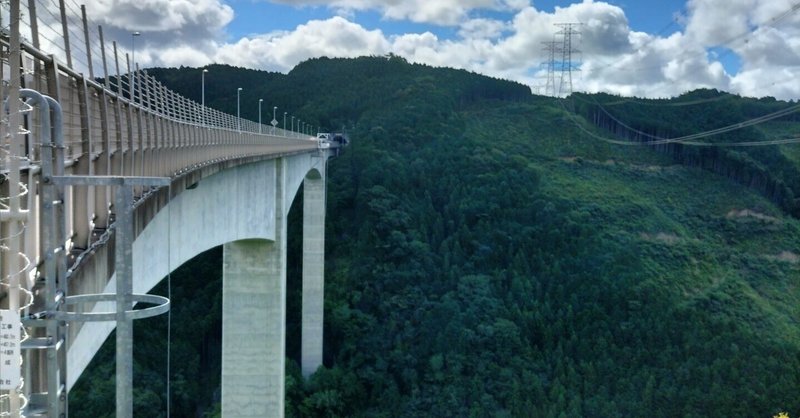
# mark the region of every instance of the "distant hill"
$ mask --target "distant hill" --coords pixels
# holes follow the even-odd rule
[[[715,148],[673,144],[661,147],[618,145],[613,141],[640,140],[631,131],[672,138],[737,123],[794,105],[780,101],[747,99],[712,91],[698,91],[670,100],[647,101],[598,95],[574,95],[565,102],[532,95],[526,86],[462,71],[417,65],[393,56],[307,60],[286,75],[214,65],[206,78],[206,103],[229,112],[239,86],[250,107],[242,114],[254,120],[258,97],[323,129],[347,128],[352,145],[329,165],[326,261],[326,366],[304,382],[293,359],[287,369],[287,417],[632,417],[707,417],[772,416],[782,411],[800,415],[800,223],[797,219],[799,145]],[[189,293],[201,282],[204,296],[173,300],[176,311],[203,312],[202,330],[195,324],[195,342],[174,341],[173,358],[192,352],[213,377],[218,333],[213,282],[220,280],[211,253],[197,259],[191,273],[173,279],[174,293]],[[759,141],[798,135],[800,124],[795,113],[770,122],[701,141]],[[211,409],[218,383],[211,378],[195,389],[185,375],[172,416],[197,416],[186,405],[199,398]],[[199,101],[199,69],[148,69],[172,89]],[[295,330],[298,316],[298,202],[290,221],[290,329]],[[73,398],[102,393],[107,378],[101,374],[83,379]],[[157,354],[138,362],[142,379],[159,380]],[[290,358],[297,358],[297,333],[288,342]],[[153,390],[153,406],[164,397]],[[175,329],[186,326],[176,313]]]

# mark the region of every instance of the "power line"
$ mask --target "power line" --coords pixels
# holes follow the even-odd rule
[[[746,141],[726,143],[713,143],[694,141],[699,139],[722,134],[762,123],[782,117],[800,110],[800,104],[752,119],[723,127],[697,133],[674,138],[663,138],[645,133],[629,126],[606,111],[601,105],[597,104],[602,111],[621,126],[633,133],[656,139],[652,141],[629,141],[607,138],[596,134],[583,127],[576,118],[576,114],[564,106],[564,100],[557,101],[579,129],[591,136],[602,141],[618,145],[643,146],[659,145],[673,143],[679,143],[684,145],[712,147],[749,147],[800,143],[800,137],[777,139],[762,141]]]

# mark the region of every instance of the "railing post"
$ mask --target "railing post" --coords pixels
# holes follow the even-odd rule
[[[99,39],[100,45],[102,62],[104,78],[104,85],[106,89],[110,90],[110,78],[107,66],[107,62],[105,46],[102,26],[98,26]]]
[[[145,111],[144,115],[144,128],[145,134],[143,139],[144,147],[142,154],[142,176],[152,175],[152,167],[153,151],[155,147],[153,143],[153,130],[150,125],[152,118],[152,113],[151,104],[152,98],[150,94],[150,77],[145,70],[142,74],[139,86],[142,92],[142,110]]]
[[[98,99],[101,122],[101,145],[97,151],[93,150],[92,159],[97,159],[97,161],[92,163],[94,167],[94,173],[102,175],[111,175],[113,170],[112,167],[112,147],[110,129],[110,123],[108,110],[109,98],[108,94],[111,90],[110,77],[108,70],[106,51],[102,26],[98,26],[98,31],[100,47],[101,59],[103,70],[103,83],[104,87],[98,91]],[[107,229],[108,224],[109,191],[104,187],[91,188],[94,195],[94,228]],[[115,132],[119,133],[119,127],[117,126]]]
[[[130,96],[126,104],[127,108],[127,130],[128,134],[127,141],[127,147],[129,156],[126,159],[127,165],[126,173],[130,176],[135,176],[136,172],[135,170],[136,164],[136,153],[139,151],[136,148],[136,141],[134,137],[134,131],[133,126],[134,122],[133,113],[133,91],[130,90]],[[131,73],[130,56],[126,52],[125,59],[128,77],[128,88],[131,88],[133,82],[131,78],[132,72]]]
[[[164,91],[159,81],[155,80],[154,79],[154,87],[156,92],[157,108],[157,112],[159,119],[159,136],[158,169],[160,175],[165,176],[170,174],[166,166],[165,160],[166,162],[170,155],[168,129],[168,120],[165,116]]]
[[[135,113],[136,117],[136,131],[133,135],[133,143],[136,144],[136,149],[133,168],[132,175],[137,175],[137,171],[138,169],[138,175],[144,176],[144,155],[145,141],[144,130],[142,124],[142,87],[138,86],[139,94],[139,102],[137,106],[136,101],[132,103],[132,109]],[[135,62],[131,64],[134,66],[133,76],[134,78],[133,82],[138,85],[139,69]],[[135,190],[141,192],[141,188],[137,186]]]
[[[122,81],[120,73],[118,50],[116,41],[111,42],[113,46],[116,74],[115,103],[116,101],[115,118],[116,142],[116,151],[112,160],[114,174],[122,176],[125,175],[127,167],[125,161],[126,148],[122,130],[123,110],[123,90]],[[110,208],[114,191],[112,188],[109,193],[108,207]],[[129,127],[129,124],[125,127]]]
[[[36,5],[36,0],[28,0],[28,12],[29,16],[32,40],[31,38],[32,45],[37,49],[40,49],[40,42],[38,30],[38,25]]]
[[[116,157],[112,157],[113,150],[110,132],[110,124],[108,108],[110,99],[108,95],[108,90],[102,89],[99,94],[101,124],[102,146],[97,152],[97,162],[95,165],[95,173],[101,175],[110,175],[115,171],[111,161],[118,161]],[[99,186],[94,190],[95,196],[94,208],[95,220],[95,228],[105,229],[108,227],[109,213],[109,190],[104,186]],[[112,109],[115,115],[115,131],[118,135],[120,129],[119,124],[119,114],[116,107]]]
[[[80,103],[80,116],[81,136],[80,155],[72,172],[80,175],[89,175],[94,173],[91,168],[93,147],[91,123],[91,110],[89,106],[89,93],[86,78],[81,78],[78,82],[78,91]],[[94,209],[94,203],[90,201],[90,194],[87,186],[72,186],[74,195],[73,204],[73,212],[75,217],[73,225],[73,244],[75,249],[87,249],[89,244],[91,209]],[[92,190],[91,197],[95,195]]]
[[[179,167],[178,158],[180,150],[180,146],[178,130],[178,125],[174,100],[174,93],[170,90],[164,87],[166,94],[166,107],[170,116],[170,133],[172,145],[171,148],[172,149],[170,161],[170,173],[176,172]]]
[[[91,49],[91,45],[89,37],[88,21],[86,13],[86,9],[85,5],[80,5],[82,17],[85,44],[88,67],[89,77],[90,79],[94,80],[93,65],[92,60]]]
[[[59,5],[62,27],[62,34],[64,41],[64,47],[66,54],[67,65],[69,68],[73,68],[70,45],[68,24],[66,14],[66,10],[64,0],[59,0]]]

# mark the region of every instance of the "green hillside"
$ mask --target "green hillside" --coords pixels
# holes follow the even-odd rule
[[[791,106],[787,103],[728,97],[711,100],[717,92],[698,91],[671,101],[624,101],[604,95],[575,95],[565,103],[531,95],[527,87],[460,71],[409,64],[395,56],[352,59],[320,59],[304,62],[287,75],[213,66],[206,80],[234,96],[234,100],[205,96],[210,105],[235,113],[235,87],[245,76],[254,81],[244,92],[252,103],[261,97],[326,130],[348,129],[352,145],[329,165],[326,282],[326,367],[304,382],[293,359],[287,369],[287,417],[770,417],[781,411],[800,416],[800,222],[796,218],[800,145],[740,148],[622,146],[601,140],[631,138],[599,113],[602,107],[635,129],[668,138],[721,127]],[[219,279],[219,269],[207,266],[215,253],[199,258],[192,274],[173,274],[173,293],[194,291],[196,281],[207,298],[173,299],[176,311],[204,312],[189,341],[174,341],[172,356],[191,351],[205,367],[201,377],[180,377],[198,387],[174,383],[172,416],[195,416],[190,399],[212,408],[218,381],[213,379],[219,330],[212,284]],[[710,141],[766,140],[800,133],[797,113]],[[197,69],[150,69],[170,87],[199,100]],[[291,227],[290,321],[297,321],[298,227]],[[111,370],[83,380],[70,401],[99,393]],[[153,354],[138,361],[141,379],[163,380],[163,366]],[[297,358],[297,334],[291,334],[288,342],[290,358]],[[180,329],[180,314],[176,312],[173,325]],[[257,120],[254,108],[242,114]],[[146,396],[165,398],[156,389]],[[152,333],[163,339],[163,327]]]

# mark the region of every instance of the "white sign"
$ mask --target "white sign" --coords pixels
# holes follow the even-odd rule
[[[21,337],[21,323],[19,314],[15,311],[9,310],[0,310],[0,390],[12,390],[17,388],[20,384],[21,353],[20,349]]]

